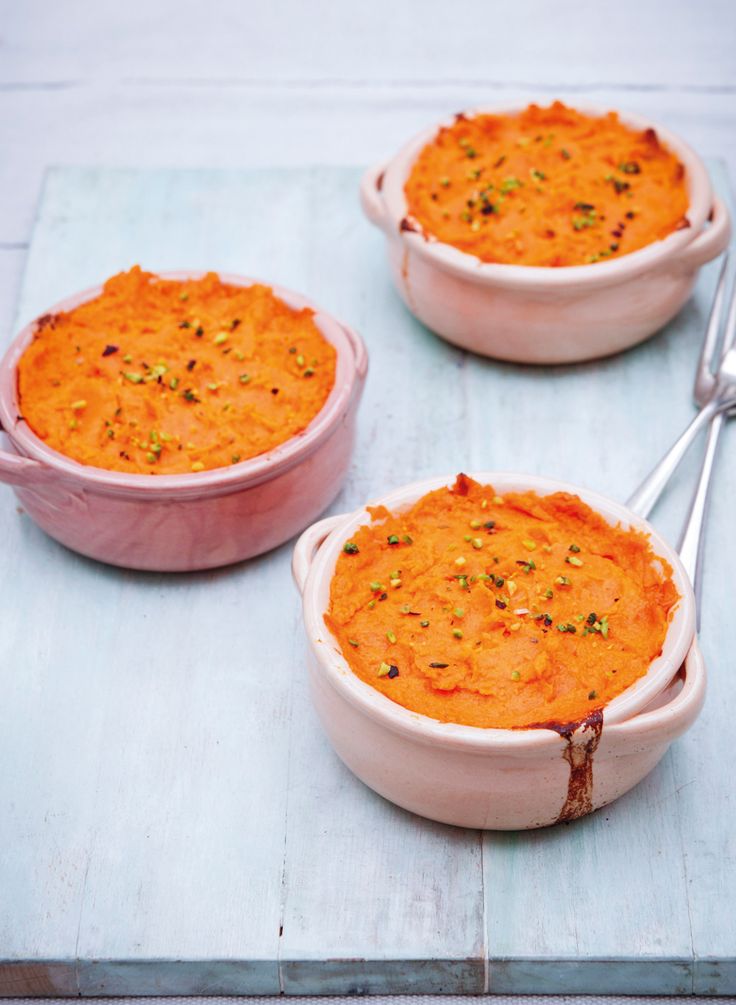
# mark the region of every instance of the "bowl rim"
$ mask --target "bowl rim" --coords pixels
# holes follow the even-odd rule
[[[509,728],[481,727],[441,722],[398,704],[360,679],[350,667],[324,621],[335,564],[344,542],[360,526],[371,521],[367,506],[384,506],[391,511],[407,507],[428,491],[453,484],[457,475],[453,473],[421,480],[396,489],[344,516],[328,534],[314,557],[303,591],[303,613],[308,642],[323,677],[344,698],[370,718],[393,731],[406,735],[417,741],[449,748],[513,754],[533,754],[545,749],[558,749],[563,739],[558,731],[548,728]],[[626,721],[642,710],[668,685],[683,663],[696,636],[696,603],[688,575],[677,553],[648,522],[621,504],[599,493],[558,479],[510,472],[471,472],[468,476],[483,484],[491,484],[500,492],[531,489],[542,495],[560,491],[576,494],[608,521],[634,527],[648,534],[654,551],[672,565],[674,582],[681,597],[667,631],[661,655],[654,660],[645,674],[603,708],[603,728]]]
[[[556,267],[486,262],[436,238],[421,229],[417,231],[401,229],[401,221],[410,216],[404,193],[404,184],[420,151],[444,127],[452,125],[461,116],[468,118],[486,114],[517,114],[536,102],[499,105],[483,105],[444,117],[408,140],[377,174],[369,172],[364,183],[369,184],[369,177],[388,212],[390,231],[420,256],[450,272],[482,284],[486,283],[531,289],[555,290],[569,286],[586,288],[605,286],[620,282],[675,255],[694,240],[701,232],[712,208],[713,192],[708,172],[701,158],[689,144],[675,133],[640,114],[583,103],[566,106],[591,117],[602,117],[614,110],[622,123],[638,130],[653,129],[664,143],[683,163],[690,200],[686,214],[690,227],[673,232],[625,255],[599,263]]]
[[[47,471],[104,492],[150,498],[198,496],[234,491],[253,486],[284,472],[310,455],[328,438],[349,408],[356,389],[362,382],[367,354],[361,336],[304,295],[261,279],[216,270],[179,269],[154,272],[155,277],[167,280],[200,279],[213,271],[223,283],[244,287],[263,284],[292,309],[310,308],[320,332],[336,349],[335,381],[326,401],[304,430],[268,451],[232,465],[189,473],[151,475],[123,472],[80,463],[49,446],[35,434],[20,413],[17,395],[17,364],[35,335],[40,319],[46,315],[70,310],[93,299],[102,292],[104,284],[99,284],[65,297],[27,323],[11,342],[0,361],[0,432],[4,432],[20,455],[36,461]]]

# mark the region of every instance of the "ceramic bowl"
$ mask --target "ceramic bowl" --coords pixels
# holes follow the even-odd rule
[[[45,532],[68,547],[94,559],[124,567],[160,571],[188,571],[220,566],[255,556],[281,544],[315,519],[328,505],[340,489],[352,451],[356,415],[367,370],[367,353],[359,335],[298,294],[273,286],[273,292],[293,308],[313,307],[316,323],[337,351],[336,381],[326,403],[304,432],[266,453],[228,467],[187,474],[149,476],[113,471],[81,464],[52,449],[33,433],[18,412],[16,365],[37,329],[37,320],[25,327],[11,344],[0,365],[0,424],[12,448],[0,451],[0,480],[12,485],[25,511]],[[100,286],[56,303],[47,313],[65,312],[100,294]],[[222,274],[222,281],[246,287],[257,280]],[[199,278],[202,272],[163,273],[164,278],[180,279]]]
[[[351,670],[324,621],[335,564],[345,541],[371,519],[366,509],[322,520],[304,533],[295,547],[292,572],[302,595],[311,694],[321,722],[338,755],[359,778],[387,799],[425,817],[460,826],[490,829],[523,829],[539,827],[581,816],[616,799],[639,782],[659,761],[672,741],[691,725],[703,704],[706,672],[695,638],[695,603],[688,577],[676,553],[649,524],[623,506],[593,492],[549,479],[484,471],[471,476],[501,492],[531,489],[542,495],[560,490],[575,493],[610,522],[648,532],[655,553],[671,563],[674,582],[682,598],[673,616],[661,654],[643,677],[584,722],[559,729],[488,729],[441,722],[405,709],[359,679]],[[372,503],[400,512],[430,490],[454,483],[455,475],[409,485]]]
[[[662,141],[677,155],[685,167],[690,203],[687,215],[690,225],[627,255],[591,265],[554,268],[488,263],[425,235],[409,217],[403,188],[417,156],[445,122],[434,125],[407,143],[392,159],[369,170],[361,182],[361,202],[366,216],[385,233],[392,279],[410,311],[429,328],[451,342],[477,353],[509,361],[540,364],[568,363],[612,354],[642,341],[662,327],[678,312],[693,290],[699,268],[725,250],[730,236],[730,219],[724,203],[714,195],[705,166],[695,152],[679,137],[638,115],[621,114],[622,121],[636,130],[655,129]],[[484,109],[464,113],[468,117],[481,113],[507,114],[522,111],[518,108]],[[589,115],[605,115],[605,110],[584,108]]]

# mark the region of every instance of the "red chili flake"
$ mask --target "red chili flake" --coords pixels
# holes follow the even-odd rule
[[[279,389],[277,388],[272,388],[271,391],[272,395],[276,395],[279,393]]]
[[[467,496],[470,488],[470,479],[463,473],[459,473],[456,478],[456,482],[451,490],[454,494],[461,496]]]
[[[118,351],[119,347],[115,345],[109,344],[103,349],[102,356],[105,357],[110,356]]]
[[[231,330],[235,330],[241,323],[241,319],[239,318],[235,318],[231,323]]]

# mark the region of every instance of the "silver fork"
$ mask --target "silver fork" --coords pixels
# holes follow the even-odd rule
[[[720,435],[727,413],[736,407],[736,350],[733,346],[736,338],[736,280],[732,288],[720,354],[716,351],[724,307],[728,261],[727,255],[722,266],[696,372],[694,396],[701,409],[689,426],[628,501],[628,507],[642,517],[647,517],[693,441],[705,425],[709,424],[707,442],[700,472],[678,547],[684,565],[692,581],[699,611],[700,601],[704,522],[707,510],[710,484]]]

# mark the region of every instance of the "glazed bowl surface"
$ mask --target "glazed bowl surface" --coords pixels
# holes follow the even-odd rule
[[[666,129],[638,115],[620,113],[621,122],[637,130],[653,129],[684,165],[690,203],[687,215],[689,226],[634,252],[591,265],[548,267],[488,263],[425,234],[409,213],[403,188],[418,154],[442,126],[451,125],[454,119],[437,123],[410,140],[391,160],[366,171],[361,183],[361,203],[367,218],[385,233],[390,269],[396,288],[411,312],[428,327],[450,342],[477,353],[515,362],[541,364],[568,363],[609,355],[646,339],[672,319],[691,294],[700,267],[724,251],[732,229],[727,208],[713,192],[704,163],[688,144]],[[467,118],[480,114],[513,114],[522,111],[522,107],[482,108],[463,113]],[[603,116],[608,109],[583,107],[579,110],[591,116]]]
[[[311,308],[320,331],[337,349],[335,383],[324,405],[304,431],[263,454],[224,468],[174,475],[131,474],[81,464],[47,446],[29,427],[20,413],[17,396],[17,363],[36,332],[38,318],[30,323],[14,339],[0,363],[0,428],[6,434],[11,450],[0,449],[0,480],[12,485],[25,510],[45,532],[68,547],[94,559],[124,567],[155,571],[188,571],[222,566],[258,555],[281,544],[314,520],[330,503],[339,490],[347,470],[354,441],[355,421],[369,362],[360,336],[303,296],[268,283],[274,294],[294,309]],[[97,286],[66,299],[50,308],[47,314],[68,311],[102,293]],[[160,272],[161,278],[181,280],[202,278],[201,271]],[[223,282],[247,287],[261,280],[220,273]]]
[[[661,653],[644,676],[601,709],[580,722],[553,728],[487,729],[434,720],[395,703],[354,675],[324,621],[335,564],[343,545],[371,517],[366,509],[322,521],[303,533],[294,551],[293,572],[302,595],[312,699],[336,752],[358,777],[389,800],[431,819],[463,826],[499,829],[536,828],[585,814],[629,790],[656,764],[674,738],[691,725],[703,702],[704,666],[695,641],[695,603],[688,577],[675,552],[646,522],[621,505],[595,493],[550,479],[509,473],[483,472],[471,475],[477,482],[493,485],[497,492],[532,490],[542,495],[558,491],[574,492],[609,522],[649,533],[654,553],[670,563],[681,600],[674,612]],[[411,484],[371,503],[399,512],[429,491],[454,482],[454,475]],[[684,687],[677,678],[683,668]]]

